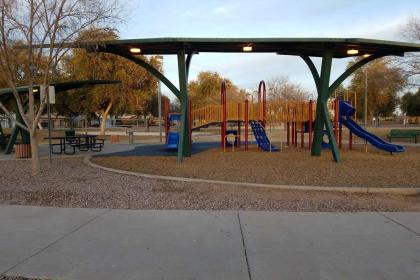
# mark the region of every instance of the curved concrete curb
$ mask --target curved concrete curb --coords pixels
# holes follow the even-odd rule
[[[154,175],[143,173],[120,170],[102,166],[91,162],[92,155],[88,155],[84,157],[83,163],[93,168],[96,168],[111,172],[127,175],[146,178],[182,182],[203,183],[250,187],[269,188],[275,189],[290,190],[315,191],[328,191],[333,192],[356,193],[370,193],[387,194],[410,195],[420,195],[420,188],[396,188],[364,187],[336,187],[314,186],[305,186],[283,185],[256,183],[238,182],[204,179],[181,177],[158,175]]]

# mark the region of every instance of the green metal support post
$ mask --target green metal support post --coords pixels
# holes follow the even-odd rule
[[[113,52],[109,52],[120,56],[121,56],[133,62],[147,71],[153,75],[169,88],[179,100],[180,98],[180,93],[178,89],[172,82],[157,69],[142,59],[131,55],[123,55]]]
[[[162,73],[151,65],[140,58],[130,55],[122,55],[114,52],[110,52],[124,57],[132,61],[149,72],[165,84],[175,95],[180,100],[181,106],[181,121],[180,134],[177,158],[177,162],[183,162],[183,157],[187,157],[191,156],[191,144],[188,135],[189,135],[188,114],[188,77],[191,60],[194,53],[190,53],[186,56],[185,49],[181,48],[178,52],[177,56],[178,60],[179,84],[179,89],[174,86]]]
[[[188,84],[189,71],[192,59],[192,58],[194,54],[193,52],[192,52],[188,54],[186,60],[186,76],[187,82]]]
[[[329,86],[332,62],[333,54],[332,52],[327,50],[324,54],[322,61],[321,72],[319,79],[319,82],[315,81],[317,85],[318,93],[317,104],[317,108],[314,129],[313,144],[311,152],[312,156],[320,156],[321,152],[322,134],[325,125],[325,127],[328,136],[332,151],[335,162],[340,162],[340,156],[336,140],[333,133],[333,129],[328,110],[327,102],[329,97]]]
[[[12,151],[18,135],[21,134],[21,138],[24,139],[29,139],[29,133],[17,125],[15,125],[12,130],[8,143],[5,150],[5,154],[11,154]],[[21,123],[23,123],[23,120],[17,106],[16,100],[12,100],[12,110],[15,112],[16,116],[16,120]]]
[[[9,140],[4,153],[7,154],[11,154],[12,151],[18,135],[20,131],[19,127],[16,125],[15,125],[12,130],[11,133]]]
[[[181,108],[181,124],[179,138],[178,154],[177,159],[178,162],[182,162],[184,156],[188,157],[191,156],[191,144],[189,140],[188,109],[187,69],[185,55],[185,49],[180,49],[178,52],[178,65],[179,85]]]
[[[328,109],[327,102],[329,98],[337,87],[347,78],[357,70],[369,62],[384,56],[378,54],[369,56],[360,60],[350,67],[342,74],[329,86],[332,62],[333,57],[331,51],[326,51],[323,57],[321,69],[321,74],[320,76],[312,60],[307,56],[301,56],[301,57],[309,67],[315,82],[318,94],[317,105],[317,110],[314,128],[313,140],[313,144],[311,152],[311,155],[316,156],[320,156],[321,152],[322,132],[325,126],[331,147],[334,160],[339,163],[340,159],[340,155],[336,140],[333,133],[333,129]]]

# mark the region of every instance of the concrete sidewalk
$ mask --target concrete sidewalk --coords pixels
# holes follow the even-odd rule
[[[56,279],[420,279],[420,213],[312,213],[229,211],[174,211],[75,209],[0,205],[0,274]]]

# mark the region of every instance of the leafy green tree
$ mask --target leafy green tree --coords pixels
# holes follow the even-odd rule
[[[92,88],[73,91],[63,98],[63,101],[67,106],[60,107],[68,109],[72,107],[76,110],[69,110],[75,113],[85,114],[90,113],[96,113],[101,116],[102,121],[101,124],[100,134],[105,134],[105,126],[106,120],[109,115],[118,115],[126,113],[131,113],[139,115],[151,113],[157,96],[158,84],[156,79],[144,69],[122,57],[104,53],[89,53],[82,49],[77,49],[65,60],[65,68],[71,80],[83,80],[87,79],[94,80],[120,80],[121,84],[99,86]],[[95,30],[93,29],[81,35],[85,41],[92,40],[96,41],[103,40],[114,40],[119,38],[114,30]],[[141,57],[159,69],[159,61],[154,57],[148,58]],[[73,103],[76,101],[81,101],[78,106],[81,110],[77,112],[77,108]]]
[[[349,86],[349,89],[357,93],[357,116],[364,116],[364,103],[365,79],[367,76],[367,86],[368,100],[367,104],[368,114],[368,119],[372,117],[389,116],[393,114],[398,104],[398,92],[402,90],[406,81],[400,68],[394,66],[386,59],[377,59],[370,63],[362,69],[356,72],[353,77]],[[355,60],[349,63],[349,66],[356,62],[358,60]]]
[[[188,86],[188,89],[193,109],[201,108],[202,107],[213,104],[220,104],[220,96],[221,84],[224,80],[226,84],[227,96],[227,102],[236,102],[244,100],[246,94],[244,90],[241,90],[236,86],[228,79],[222,77],[219,73],[215,72],[208,71],[204,71],[199,73],[196,80],[191,81]]]
[[[408,92],[406,92],[401,98],[401,102],[400,107],[402,112],[406,114],[408,116],[420,116],[420,89],[419,87],[416,93]]]

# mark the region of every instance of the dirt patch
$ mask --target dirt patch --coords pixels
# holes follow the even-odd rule
[[[103,208],[138,209],[174,209],[197,210],[245,210],[310,211],[420,211],[420,196],[410,196],[367,194],[350,194],[330,192],[297,191],[198,183],[174,182],[170,181],[142,178],[109,172],[84,165],[81,158],[69,158],[65,159],[54,159],[53,164],[49,164],[47,160],[42,161],[42,174],[36,178],[31,176],[30,161],[25,160],[17,161],[0,161],[1,176],[0,183],[0,203],[27,205],[35,205],[65,207]],[[249,165],[245,171],[255,165]],[[175,161],[171,156],[170,160]]]
[[[161,175],[222,180],[237,182],[245,182],[275,184],[349,187],[420,187],[420,148],[408,147],[405,153],[395,155],[371,149],[367,152],[360,149],[350,151],[344,148],[341,152],[341,162],[337,164],[332,159],[331,151],[324,150],[320,157],[311,157],[309,149],[293,148],[286,148],[281,152],[262,152],[253,147],[249,152],[241,151],[223,153],[220,149],[214,149],[186,158],[183,164],[177,164],[174,157],[144,157],[140,156],[126,157],[95,157],[91,160],[97,164],[117,169]]]

